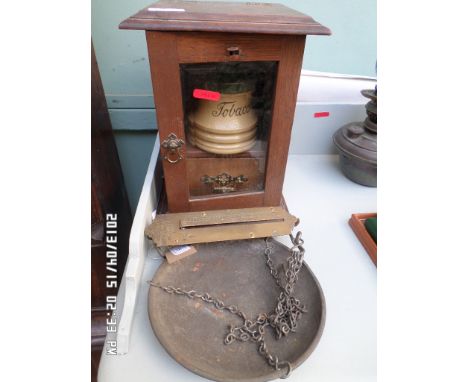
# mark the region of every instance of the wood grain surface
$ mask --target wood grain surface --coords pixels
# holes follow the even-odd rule
[[[156,30],[165,31],[175,30],[180,31],[226,31],[233,32],[275,34],[301,34],[327,35],[331,34],[330,30],[316,21],[311,17],[280,4],[249,2],[244,3],[222,2],[192,2],[163,0],[146,7],[121,23],[118,28],[125,29]],[[164,8],[177,9],[181,11],[164,11]]]

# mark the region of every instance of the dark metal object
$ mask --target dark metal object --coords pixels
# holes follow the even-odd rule
[[[153,330],[166,350],[182,365],[200,375],[218,381],[265,381],[285,376],[293,369],[299,366],[311,353],[319,341],[325,321],[325,306],[324,297],[319,284],[306,264],[301,269],[293,255],[285,275],[283,266],[288,256],[290,249],[273,240],[265,250],[265,240],[247,240],[197,245],[198,254],[181,260],[176,266],[162,265],[153,277],[153,285],[178,285],[181,296],[170,295],[158,288],[151,288],[149,294],[149,314]],[[277,312],[283,309],[286,295],[301,301],[300,307],[307,306],[307,312],[302,314],[292,308],[292,328],[297,332],[284,336],[288,329],[278,320],[279,325],[272,330],[266,329],[265,321],[275,319],[270,315],[258,315],[259,312]],[[295,298],[286,293],[297,280]],[[293,252],[300,257],[300,237]],[[209,296],[194,291],[210,291]],[[227,326],[232,327],[226,337]],[[256,340],[261,334],[263,342]],[[243,341],[256,342],[256,346]],[[189,292],[194,298],[186,298]],[[278,336],[283,338],[278,341],[274,338]],[[265,359],[258,356],[258,351]],[[245,316],[252,321],[244,320]]]
[[[368,116],[364,122],[355,122],[347,124],[338,130],[333,136],[333,140],[339,152],[340,158],[340,166],[343,172],[348,178],[357,183],[368,186],[376,187],[377,183],[377,94],[375,90],[363,90],[361,93],[372,101],[366,103],[366,111]]]

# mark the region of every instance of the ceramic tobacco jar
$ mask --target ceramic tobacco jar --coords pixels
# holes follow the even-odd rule
[[[217,154],[237,154],[249,150],[256,143],[257,116],[251,105],[253,88],[248,82],[231,82],[233,83],[207,84],[206,87],[211,90],[219,90],[220,95],[220,99],[216,101],[201,99],[198,100],[198,106],[194,113],[189,115],[190,133],[189,139],[192,144],[205,151]]]

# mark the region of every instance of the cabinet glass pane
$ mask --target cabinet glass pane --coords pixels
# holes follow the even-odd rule
[[[180,66],[183,100],[186,143],[187,178],[191,197],[215,196],[230,193],[243,193],[263,191],[265,180],[265,168],[272,115],[272,108],[277,70],[277,62],[230,62],[228,63],[186,64]]]

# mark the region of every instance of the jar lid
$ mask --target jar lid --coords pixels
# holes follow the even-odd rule
[[[362,160],[371,163],[377,163],[377,135],[368,128],[364,122],[354,122],[346,125],[339,129],[333,136],[334,143],[339,150],[345,154]]]

